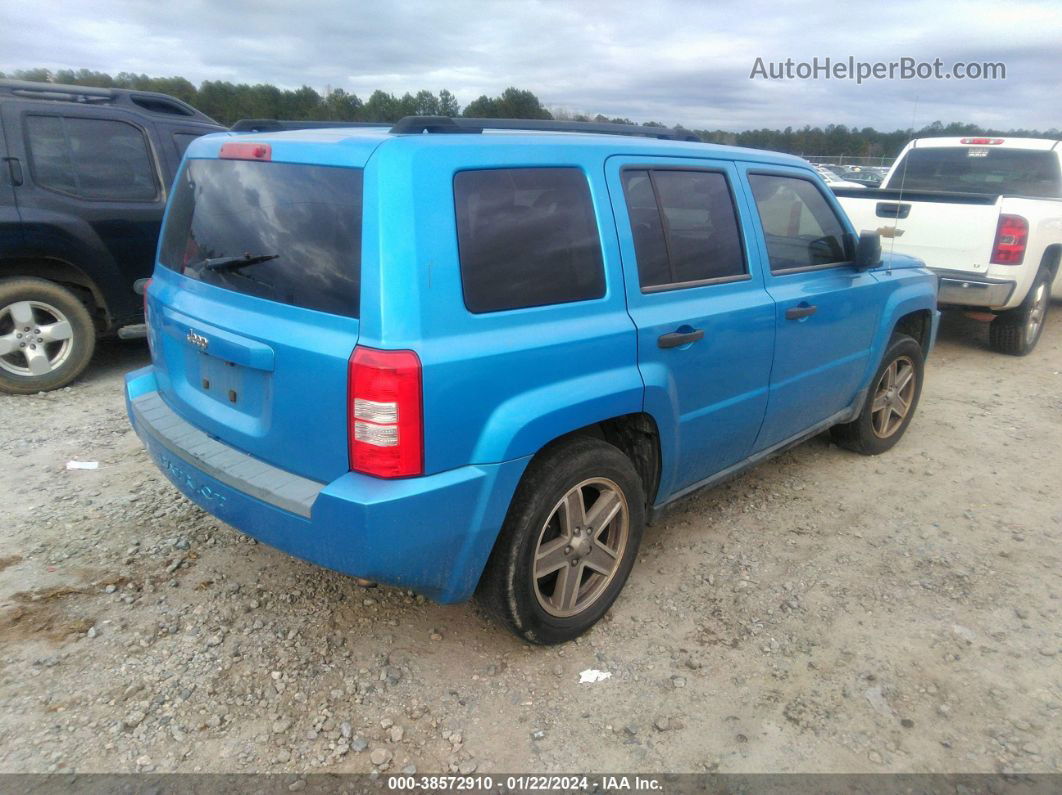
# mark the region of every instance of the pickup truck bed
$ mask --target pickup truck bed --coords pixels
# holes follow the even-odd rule
[[[991,263],[991,258],[1001,215],[1017,215],[1022,218],[1043,217],[1042,229],[1030,230],[1029,238],[1062,234],[1062,200],[950,192],[914,191],[895,189],[834,189],[835,193],[858,230],[877,230],[881,234],[883,251],[902,253],[922,259],[940,276],[939,303],[943,306],[960,306],[1007,310],[1020,305],[1036,276],[1048,245],[1039,245],[1040,255],[1018,265]],[[1053,289],[1054,298],[1062,298],[1062,279],[1055,278]],[[1058,212],[1045,215],[1045,208],[1053,208]]]

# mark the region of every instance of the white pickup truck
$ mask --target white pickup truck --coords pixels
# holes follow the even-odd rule
[[[1033,349],[1041,333],[1051,297],[1062,298],[1062,278],[1058,277],[1062,242],[1062,141],[1042,139],[985,137],[915,139],[908,144],[890,170],[881,189],[833,189],[857,230],[879,231],[883,249],[918,257],[939,275],[938,303],[943,307],[967,309],[992,315],[989,337],[991,346],[1004,354],[1025,355]]]

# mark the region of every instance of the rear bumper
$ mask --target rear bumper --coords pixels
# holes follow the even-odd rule
[[[948,306],[959,306],[990,307],[997,308],[1006,306],[1014,293],[1018,282],[991,278],[981,275],[970,275],[959,271],[939,270],[934,269],[939,279],[938,304]]]
[[[387,481],[350,472],[325,485],[288,473],[214,440],[186,423],[167,406],[158,393],[153,369],[148,367],[126,375],[126,402],[130,421],[160,469],[182,493],[206,511],[251,536],[292,555],[336,571],[414,590],[442,603],[460,602],[473,594],[528,458],[493,465],[469,466],[429,476]]]

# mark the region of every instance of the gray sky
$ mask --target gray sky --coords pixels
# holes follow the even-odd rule
[[[547,107],[728,130],[840,123],[891,130],[941,121],[969,121],[996,128],[1062,128],[1062,107],[1058,99],[1062,62],[1062,6],[1059,2],[958,0],[825,3],[796,0],[725,2],[590,0],[506,0],[490,3],[467,0],[386,0],[369,4],[347,1],[183,0],[179,3],[120,0],[0,2],[0,72],[35,66],[185,76],[197,84],[205,78],[287,86],[340,87],[366,98],[376,87],[391,92],[450,89],[463,105],[481,94],[495,95],[509,85],[532,90]],[[873,61],[941,59],[948,70],[955,61],[1004,62],[1007,80],[971,80],[773,81],[748,79],[756,59],[805,61],[813,57]]]

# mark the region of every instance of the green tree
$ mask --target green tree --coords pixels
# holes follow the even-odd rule
[[[439,115],[454,117],[460,115],[460,106],[452,93],[446,89],[442,89],[439,94]]]
[[[324,99],[325,112],[327,120],[346,121],[353,121],[359,119],[364,105],[355,94],[348,93],[342,89],[334,89]]]
[[[485,118],[548,119],[552,118],[550,112],[544,108],[538,98],[532,92],[509,87],[498,97],[493,98],[482,95],[467,106],[463,112],[464,117]]]
[[[362,120],[368,121],[391,122],[397,121],[402,116],[398,99],[393,95],[376,89],[365,103],[362,114]]]

